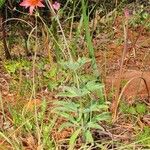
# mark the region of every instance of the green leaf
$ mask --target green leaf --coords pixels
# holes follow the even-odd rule
[[[5,67],[5,68],[10,75],[11,73],[14,74],[18,69],[20,65],[20,63],[16,61],[12,61],[10,64],[9,62],[4,65]]]
[[[128,111],[130,112],[127,112],[133,115],[136,115],[137,114],[136,110],[132,105],[131,107],[129,107]]]
[[[60,113],[63,112],[69,113],[70,112],[77,112],[71,109],[66,108],[68,107],[56,107],[55,109],[54,107],[52,111],[54,112],[59,111]]]
[[[5,0],[0,0],[0,10],[2,8],[5,2]]]
[[[92,81],[90,81],[86,84],[86,88],[91,92],[102,89],[102,88],[105,86],[99,83],[95,80]]]
[[[98,123],[89,122],[87,125],[87,128],[91,128],[96,129],[104,130],[103,126],[102,128]]]
[[[85,89],[79,89],[75,87],[72,87],[64,86],[64,91],[66,92],[62,92],[58,94],[58,96],[63,97],[72,97],[70,98],[77,97],[81,97],[90,93],[87,89],[83,88]]]
[[[58,105],[58,107],[56,106],[55,110],[56,109],[59,110],[59,109],[63,111],[63,110],[67,112],[77,112],[80,105],[76,103],[72,102],[62,101],[58,101],[54,102],[55,105]],[[61,106],[62,106],[62,107],[61,108]]]
[[[138,114],[142,114],[141,115],[146,113],[146,108],[148,107],[144,104],[142,104],[140,103],[136,105],[136,110]]]
[[[44,114],[46,112],[47,104],[46,100],[44,99],[43,99],[41,107],[41,110]]]
[[[44,76],[48,78],[52,78],[56,76],[57,72],[57,67],[54,67],[52,68],[48,71],[43,73]]]
[[[89,59],[84,57],[81,58],[77,58],[79,59],[76,61],[72,61],[72,60],[64,62],[59,63],[66,69],[69,69],[73,71],[75,71],[79,69],[86,63],[92,60]]]
[[[85,133],[86,142],[89,143],[93,143],[94,141],[92,136],[92,132],[91,134],[90,130],[87,130]]]
[[[106,112],[104,112],[100,114],[95,116],[92,118],[92,122],[105,121],[109,121],[111,117],[110,118],[110,113]]]
[[[65,118],[71,122],[75,124],[77,124],[76,120],[69,114],[64,112],[58,112],[56,111],[55,113],[64,118]]]
[[[75,121],[80,122],[83,116],[83,112],[82,109],[79,109],[78,118],[75,119],[77,120]]]
[[[85,113],[92,112],[96,112],[97,111],[98,112],[103,110],[107,110],[108,108],[108,106],[103,104],[100,104],[96,102],[92,104],[91,105],[90,107],[85,109],[84,112]]]
[[[49,91],[51,91],[55,89],[58,85],[58,82],[54,81],[48,81],[47,86]]]
[[[81,131],[81,128],[78,129],[74,132],[70,138],[69,145],[69,149],[67,150],[74,150],[74,146],[77,138],[79,135]]]

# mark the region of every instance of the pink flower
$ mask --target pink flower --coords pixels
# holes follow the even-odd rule
[[[130,17],[130,13],[128,8],[125,8],[124,13],[125,17],[128,18]]]
[[[60,2],[59,4],[56,0],[52,5],[55,10],[58,11],[60,8]]]
[[[26,8],[30,7],[29,10],[30,14],[32,15],[33,14],[33,10],[37,7],[45,7],[42,3],[43,0],[22,0],[24,1],[20,3],[20,6],[24,6]]]

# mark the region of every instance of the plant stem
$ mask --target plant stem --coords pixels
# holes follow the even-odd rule
[[[68,55],[67,57],[67,55],[65,55],[65,59],[67,59],[68,56],[69,56],[69,59],[72,60],[73,60],[70,50],[68,44],[67,40],[62,27],[58,16],[54,10],[50,1],[46,0],[47,3],[49,8],[53,15],[55,17],[61,31],[64,41],[67,51]],[[65,54],[65,53],[63,49],[63,54]]]
[[[6,28],[5,24],[6,24],[4,21],[4,15],[3,17],[2,12],[0,9],[0,31],[2,31],[2,35],[4,50],[6,59],[11,59],[11,56],[7,46],[6,37],[7,36],[6,32]]]
[[[128,18],[126,18],[124,26],[124,47],[122,55],[120,69],[119,73],[118,80],[116,88],[116,91],[115,98],[112,104],[112,109],[111,107],[113,115],[112,117],[113,119],[113,122],[115,122],[117,118],[117,113],[119,102],[119,97],[120,91],[121,81],[123,70],[124,60],[127,52],[128,46]]]

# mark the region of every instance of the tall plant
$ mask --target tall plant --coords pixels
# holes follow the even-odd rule
[[[89,15],[87,13],[88,10],[87,9],[88,1],[82,0],[81,0],[82,6],[82,13],[84,26],[86,39],[87,46],[89,51],[89,55],[92,60],[92,64],[93,70],[94,70],[96,75],[98,76],[99,75],[98,72],[97,68],[96,61],[94,53],[94,49],[92,41],[92,37],[90,33],[89,24]]]
[[[89,59],[84,58],[80,58],[76,61],[71,61],[63,62],[61,63],[64,69],[70,74],[72,74],[73,80],[69,82],[73,83],[72,84],[68,86],[62,86],[62,92],[61,92],[57,95],[63,99],[54,103],[55,108],[54,106],[53,112],[67,121],[61,125],[59,129],[59,131],[63,130],[65,128],[73,128],[74,130],[70,138],[69,146],[69,150],[73,150],[77,139],[81,137],[83,143],[86,144],[93,144],[94,142],[92,134],[92,129],[104,130],[102,126],[99,124],[103,121],[108,121],[110,117],[108,110],[108,106],[106,102],[101,103],[95,98],[93,98],[96,91],[101,91],[103,87],[103,85],[99,83],[96,79],[89,80],[84,77],[84,79],[81,78],[82,74],[82,70],[85,63],[89,62]]]

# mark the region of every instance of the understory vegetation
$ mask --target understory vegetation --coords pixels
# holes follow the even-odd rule
[[[132,1],[124,0],[120,1],[110,0],[62,0],[58,1],[48,0],[0,0],[0,104],[0,150],[146,150],[150,149],[150,54],[150,0]]]

